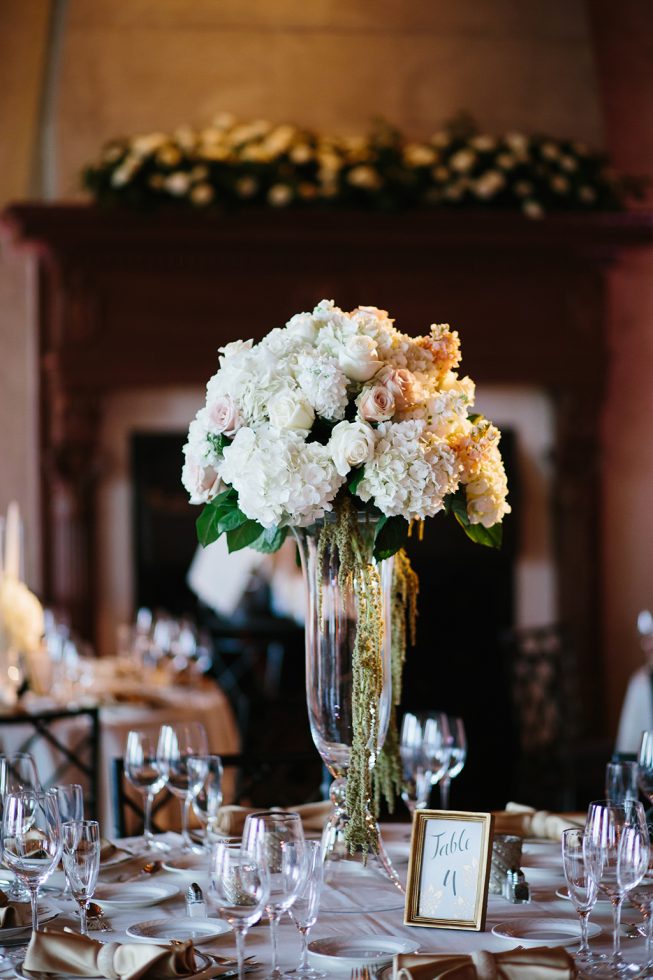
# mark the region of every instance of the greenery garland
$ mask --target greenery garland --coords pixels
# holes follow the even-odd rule
[[[391,659],[392,704],[390,721],[384,745],[377,757],[379,725],[379,702],[384,682],[382,650],[384,639],[383,600],[379,568],[366,556],[372,552],[358,521],[358,512],[349,498],[344,498],[338,503],[335,523],[327,522],[320,528],[317,549],[317,565],[323,579],[336,558],[338,562],[338,583],[343,594],[354,591],[358,614],[352,660],[352,742],[347,780],[346,804],[348,816],[345,837],[351,851],[375,852],[379,847],[376,828],[368,808],[373,798],[377,814],[382,794],[392,811],[401,784],[401,769],[395,708],[400,703],[403,665],[405,660],[408,627],[414,644],[417,608],[418,580],[404,551],[397,551],[393,573],[391,619]]]

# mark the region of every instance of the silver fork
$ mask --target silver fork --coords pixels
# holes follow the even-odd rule
[[[351,972],[351,976],[350,980],[371,980],[371,974],[369,969],[366,965],[361,967],[354,967]]]

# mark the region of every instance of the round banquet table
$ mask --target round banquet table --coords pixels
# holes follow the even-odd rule
[[[199,721],[206,727],[210,752],[220,754],[239,753],[239,735],[231,707],[223,691],[212,681],[204,680],[198,685],[158,688],[151,698],[99,705],[100,735],[99,761],[100,760],[98,813],[103,835],[110,837],[115,833],[112,805],[112,759],[124,756],[127,734],[131,728],[151,731],[155,737],[162,724],[189,721]],[[61,761],[47,741],[40,739],[32,744],[29,750],[34,755],[41,778],[45,781]],[[0,722],[0,750],[6,753],[19,751],[31,733],[29,726],[18,725],[3,729]],[[84,719],[68,719],[58,723],[57,732],[63,742],[75,746],[85,726]],[[62,704],[40,697],[27,703],[28,710],[34,713],[52,708],[61,708]],[[174,805],[166,811],[163,821],[165,826],[178,826],[179,812],[177,801],[171,801]],[[65,771],[57,782],[78,781],[79,773],[66,779]],[[134,798],[142,804],[142,796],[135,794]]]
[[[483,950],[497,952],[515,948],[520,942],[493,935],[492,928],[498,923],[519,918],[542,921],[549,917],[576,924],[578,920],[570,901],[556,896],[556,890],[564,885],[559,844],[548,842],[525,844],[523,867],[530,880],[533,898],[530,904],[514,905],[499,896],[489,895],[486,931],[478,933],[452,929],[434,929],[403,925],[403,896],[397,892],[396,907],[382,912],[362,912],[358,910],[353,914],[321,911],[310,935],[310,941],[327,937],[356,938],[367,936],[389,936],[412,940],[423,953],[467,953]],[[106,905],[105,914],[111,925],[111,931],[91,934],[104,941],[131,941],[126,929],[135,923],[168,917],[173,924],[185,915],[184,892],[192,880],[199,882],[206,895],[209,882],[206,874],[198,869],[183,873],[163,870],[146,881],[150,884],[159,881],[178,887],[179,893],[158,905],[119,912]],[[296,967],[300,952],[299,934],[287,915],[283,915],[279,929],[279,961],[283,970]],[[384,838],[400,875],[405,879],[408,850],[409,826],[394,824],[384,828]],[[246,936],[246,954],[254,956],[261,966],[270,967],[269,928],[259,923]],[[592,950],[609,953],[611,941],[611,916],[609,903],[600,903],[591,914],[590,922],[597,923],[603,931],[590,942]],[[127,862],[101,871],[99,883],[115,881],[118,876],[138,870],[145,863],[143,858],[134,857]],[[228,932],[198,948],[225,955],[236,955],[232,932]],[[79,927],[71,917],[72,904],[44,895],[44,900],[61,908],[62,918],[53,921],[49,928]],[[644,940],[624,939],[622,943],[625,958],[645,961]],[[625,903],[623,922],[638,922],[642,917]],[[335,979],[350,980],[349,970],[327,974]],[[123,885],[133,895],[137,895],[142,882]],[[165,840],[179,844],[178,834],[167,834]],[[253,980],[266,975],[260,968],[252,973]],[[53,883],[64,882],[59,871],[52,879]]]

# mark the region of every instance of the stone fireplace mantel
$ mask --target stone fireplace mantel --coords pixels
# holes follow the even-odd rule
[[[103,468],[98,435],[105,397],[127,389],[204,384],[216,366],[216,347],[239,337],[258,337],[326,296],[345,308],[368,303],[389,309],[406,333],[424,332],[432,321],[449,322],[461,331],[464,369],[480,384],[533,385],[549,393],[556,416],[554,518],[559,610],[575,644],[589,728],[599,709],[600,674],[595,653],[600,648],[599,427],[607,358],[604,334],[606,270],[622,250],[653,242],[653,218],[645,213],[550,217],[532,222],[514,214],[437,212],[383,215],[345,212],[255,212],[215,216],[177,212],[142,214],[102,210],[89,206],[27,203],[10,206],[1,217],[4,232],[16,245],[37,253],[36,297],[39,327],[44,599],[68,612],[78,629],[92,637],[97,618],[96,485]]]

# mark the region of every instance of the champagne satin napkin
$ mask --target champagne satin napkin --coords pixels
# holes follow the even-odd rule
[[[523,837],[533,837],[559,841],[564,830],[583,827],[585,823],[585,813],[556,813],[544,810],[539,810],[513,802],[509,802],[504,811],[494,811],[494,833],[515,835]]]
[[[270,809],[291,812],[296,812],[300,814],[305,831],[316,831],[321,832],[333,809],[330,801],[320,801],[320,802],[284,808],[274,807]],[[233,805],[227,805],[220,809],[217,819],[217,826],[220,832],[228,836],[238,836],[242,833],[246,817],[252,813],[259,812],[261,808],[250,808]]]
[[[101,864],[119,855],[130,855],[130,852],[120,847],[108,839],[102,838],[100,844],[100,860]]]
[[[16,904],[10,903],[8,897],[4,892],[0,891],[0,930],[7,928],[14,928],[31,925],[31,909],[29,904]]]
[[[73,932],[34,932],[25,955],[24,965],[27,970],[46,973],[62,973],[83,977],[104,977],[110,980],[167,980],[191,976],[197,972],[195,957],[192,943],[188,942],[170,947],[141,943],[103,943]]]
[[[399,954],[394,957],[393,980],[570,980],[578,975],[572,958],[563,948],[537,947],[528,949],[520,948],[492,954],[484,951],[468,955],[460,954]]]

